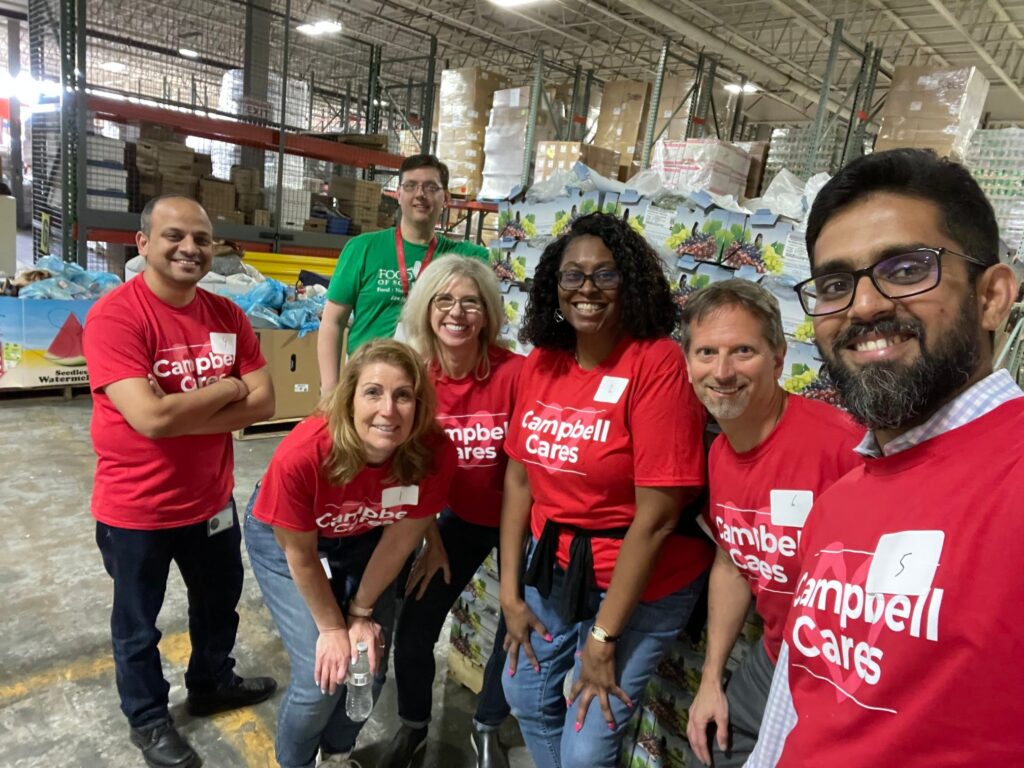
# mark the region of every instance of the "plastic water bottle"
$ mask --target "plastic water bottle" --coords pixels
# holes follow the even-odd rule
[[[368,647],[366,641],[359,641],[357,645],[358,658],[351,662],[346,680],[346,713],[349,719],[354,722],[363,722],[370,716],[373,707],[372,688],[372,678],[368,656]]]

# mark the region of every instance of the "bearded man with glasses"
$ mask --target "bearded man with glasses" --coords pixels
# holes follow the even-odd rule
[[[393,336],[409,291],[420,273],[434,258],[451,252],[488,261],[488,249],[469,242],[451,240],[436,233],[435,229],[450,198],[448,192],[449,168],[434,155],[423,154],[407,157],[399,168],[398,199],[401,215],[398,226],[354,237],[344,246],[330,283],[318,338],[318,356],[322,392],[329,392],[338,382],[343,332],[351,317],[347,351],[350,355],[362,344],[372,339]]]
[[[1024,597],[1024,579],[1015,565],[1024,554],[1024,394],[1004,369],[993,373],[993,333],[1005,320],[1017,288],[1012,271],[998,260],[998,229],[991,206],[966,168],[924,150],[901,149],[874,154],[849,164],[822,189],[813,206],[806,231],[812,278],[796,287],[805,311],[813,318],[817,345],[849,411],[869,429],[858,449],[868,460],[817,497],[800,544],[802,563],[757,748],[747,766],[936,766],[1019,765],[1024,760],[1022,651],[1024,631],[1015,614]]]

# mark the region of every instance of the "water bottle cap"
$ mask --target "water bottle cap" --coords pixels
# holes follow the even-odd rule
[[[359,641],[356,647],[358,652],[368,652],[368,645],[366,641]]]

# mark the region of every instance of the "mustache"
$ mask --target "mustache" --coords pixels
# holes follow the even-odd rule
[[[896,335],[913,336],[923,340],[924,336],[923,324],[919,321],[910,319],[903,320],[895,318],[890,318],[871,323],[863,323],[853,322],[836,337],[832,345],[832,350],[835,355],[842,349],[847,347],[856,339],[864,335],[874,333],[884,336],[892,336]]]

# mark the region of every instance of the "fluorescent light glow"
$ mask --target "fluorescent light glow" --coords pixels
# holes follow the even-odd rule
[[[181,56],[192,59],[196,59],[200,56],[199,52],[193,49],[183,47],[178,49],[178,52]]]
[[[738,94],[742,92],[748,94],[755,93],[760,90],[757,86],[751,83],[746,83],[742,85],[731,83],[724,86],[725,90],[731,93]]]
[[[342,28],[341,22],[325,20],[321,20],[314,23],[306,23],[296,26],[297,31],[308,36],[316,37],[324,35],[335,34],[341,32]]]
[[[536,3],[540,0],[490,0],[491,3],[497,6],[505,8],[510,8],[524,6]]]
[[[127,66],[121,62],[111,61],[100,64],[100,68],[108,72],[115,73],[122,73],[127,71]]]

